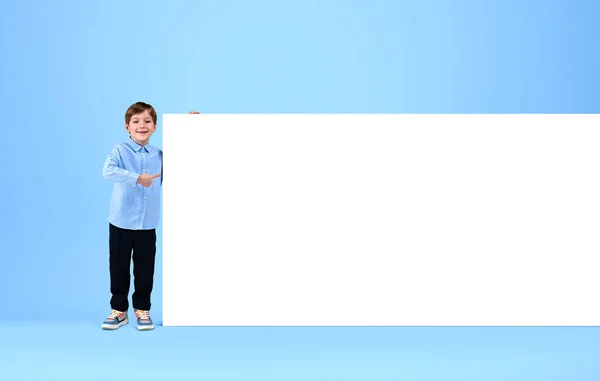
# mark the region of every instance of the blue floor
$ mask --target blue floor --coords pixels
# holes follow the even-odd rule
[[[132,323],[113,332],[100,330],[98,322],[0,322],[0,380],[105,380],[112,379],[169,380],[319,380],[468,381],[472,380],[483,381],[546,381],[559,380],[600,381],[600,328],[592,327],[521,328],[515,327],[296,327],[158,327],[152,332],[138,332]]]

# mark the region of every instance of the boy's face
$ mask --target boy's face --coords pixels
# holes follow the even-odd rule
[[[142,113],[133,115],[130,120],[130,122],[125,124],[125,129],[129,132],[132,139],[133,140],[140,145],[144,146],[148,143],[151,136],[155,131],[156,127],[150,114],[148,110],[147,110]]]

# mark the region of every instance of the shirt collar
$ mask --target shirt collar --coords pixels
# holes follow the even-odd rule
[[[137,143],[130,137],[129,141],[128,142],[135,152],[139,152],[142,150],[146,152],[149,152],[147,146],[142,146]]]

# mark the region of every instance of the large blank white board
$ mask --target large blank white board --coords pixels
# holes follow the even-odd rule
[[[250,325],[352,326],[409,325],[596,325],[600,322],[598,262],[600,251],[600,116],[592,115],[183,115],[163,115],[164,166],[163,203],[163,318],[165,326]]]

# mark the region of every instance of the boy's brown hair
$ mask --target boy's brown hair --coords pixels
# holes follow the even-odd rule
[[[142,102],[137,102],[128,108],[125,114],[125,121],[128,125],[132,116],[136,115],[148,110],[153,120],[155,126],[157,122],[157,115],[155,109],[149,104]]]

